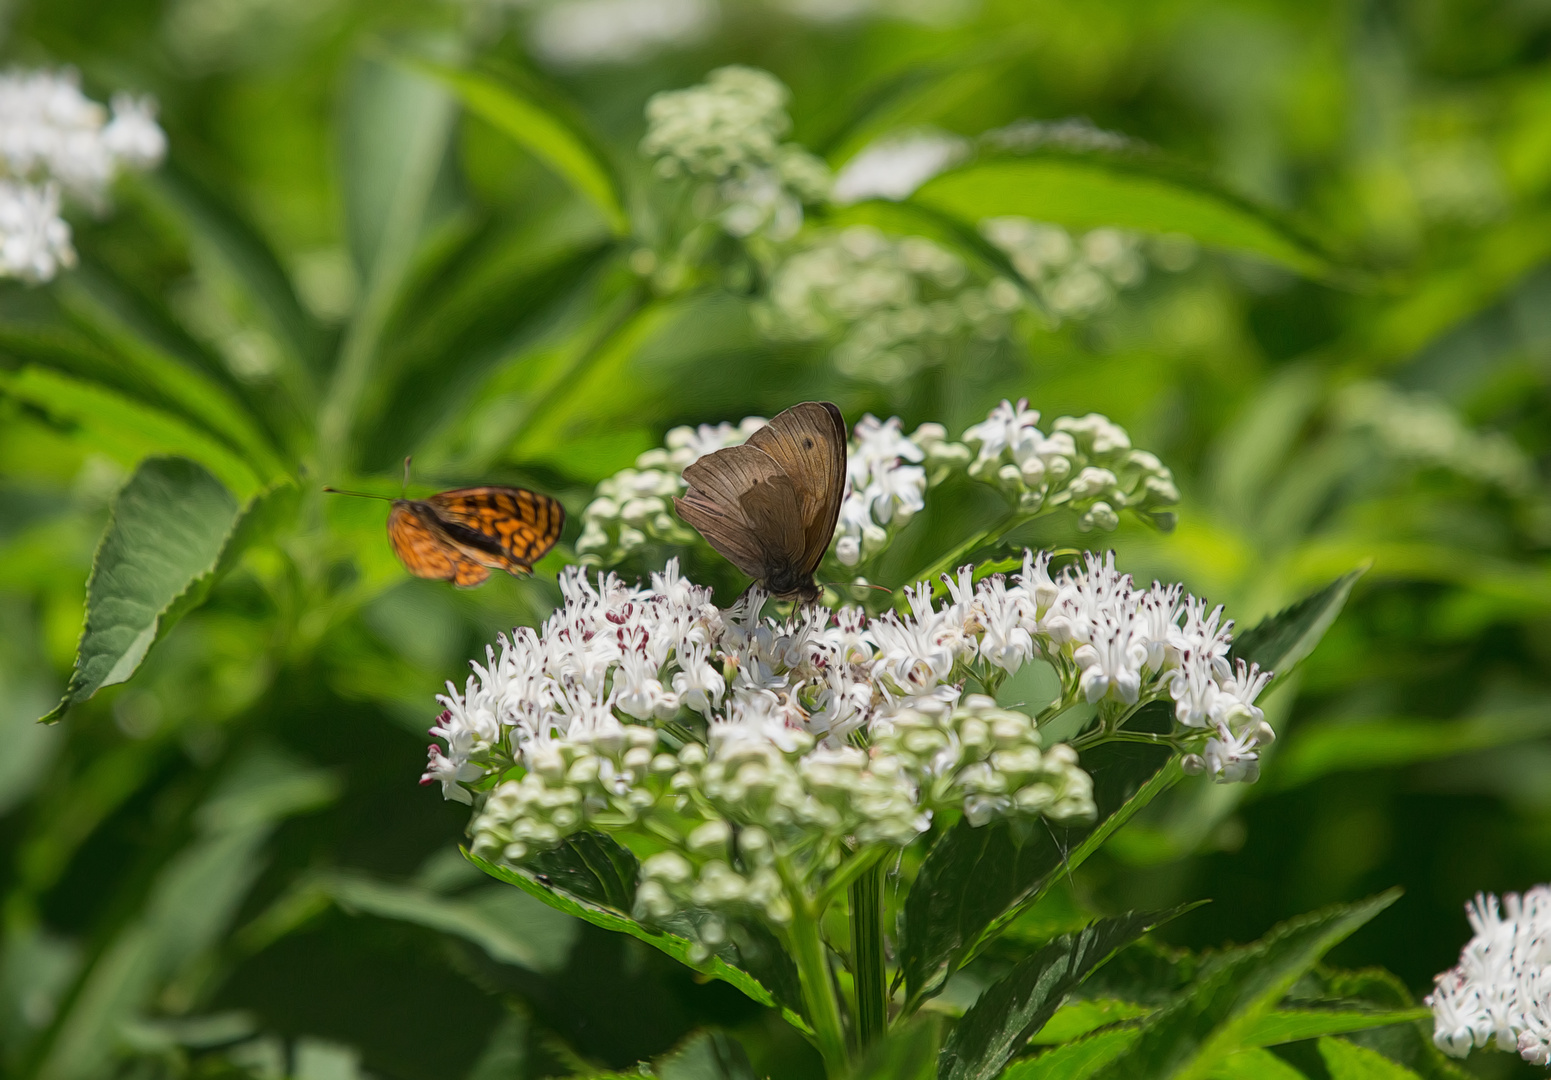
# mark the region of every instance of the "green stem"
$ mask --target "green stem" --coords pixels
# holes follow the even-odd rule
[[[942,573],[951,574],[964,564],[971,554],[982,547],[1001,538],[1033,516],[1013,509],[998,523],[971,536],[922,573],[916,576],[913,580],[934,583]]]
[[[825,1063],[826,1076],[831,1080],[841,1080],[848,1072],[845,1039],[839,1006],[826,949],[821,937],[817,918],[811,911],[803,910],[795,915],[788,932],[817,1046]]]
[[[858,1049],[863,1052],[886,1032],[888,999],[882,935],[883,911],[883,866],[880,861],[868,868],[852,885],[850,890],[852,959],[856,1006],[856,1028]]]

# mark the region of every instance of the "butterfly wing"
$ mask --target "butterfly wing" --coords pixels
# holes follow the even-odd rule
[[[795,491],[779,465],[767,454],[753,446],[741,445],[722,449],[693,462],[683,473],[689,488],[685,496],[675,499],[675,508],[682,519],[698,530],[711,546],[749,576],[762,581],[768,578],[773,568],[801,544],[801,531]]]
[[[803,526],[801,546],[792,550],[792,562],[806,574],[813,574],[834,536],[839,510],[845,491],[847,444],[845,422],[837,406],[826,402],[805,402],[779,413],[769,424],[755,432],[745,445],[755,447],[774,460],[792,481]]]
[[[388,518],[387,531],[391,546],[402,564],[414,575],[422,578],[451,581],[461,587],[472,587],[487,579],[490,572],[486,566],[468,557],[454,544],[448,540],[433,519],[429,520],[411,501],[399,500],[394,503]]]
[[[533,565],[552,549],[563,529],[565,517],[562,505],[551,497],[517,487],[481,486],[443,492],[424,500],[440,520],[446,534],[462,548],[467,556],[484,565],[516,574],[529,574]]]

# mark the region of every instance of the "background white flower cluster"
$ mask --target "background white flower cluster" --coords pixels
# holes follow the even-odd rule
[[[111,112],[82,94],[75,71],[15,72],[0,76],[0,275],[36,282],[48,281],[76,262],[69,225],[60,217],[62,192],[97,210],[104,205],[108,187],[120,169],[146,169],[158,163],[166,152],[166,138],[154,118],[154,103],[122,93],[113,97]]]
[[[868,414],[855,426],[848,450],[847,481],[832,552],[839,566],[850,569],[877,555],[925,503],[927,489],[958,473],[998,487],[1025,514],[1071,508],[1083,528],[1115,529],[1121,511],[1130,509],[1165,529],[1174,522],[1169,508],[1180,498],[1169,470],[1151,453],[1133,448],[1125,430],[1099,415],[1057,418],[1048,437],[1038,428],[1040,414],[1019,403],[1003,402],[954,442],[940,424],[926,423],[907,436],[898,418],[880,421]],[[675,428],[666,435],[666,446],[642,453],[635,466],[602,481],[582,516],[583,528],[575,549],[585,561],[611,566],[655,543],[681,546],[695,542],[695,534],[673,514],[672,499],[686,491],[681,472],[699,457],[744,440],[767,421],[749,417],[738,424]]]
[[[898,382],[924,367],[945,361],[954,343],[973,340],[993,342],[1009,336],[1014,315],[1026,309],[1027,298],[1014,282],[1000,275],[977,281],[961,257],[923,237],[891,237],[870,226],[857,225],[835,232],[820,232],[808,237],[773,270],[767,296],[754,310],[757,326],[775,340],[834,341],[832,356],[837,369],[851,377],[885,383]]]
[[[1494,1043],[1498,1049],[1518,1052],[1524,1059],[1538,1065],[1551,1065],[1551,887],[1540,885],[1520,894],[1491,895],[1481,893],[1465,907],[1474,935],[1461,952],[1459,964],[1436,977],[1434,991],[1425,999],[1435,1016],[1434,1043],[1448,1054],[1464,1058],[1470,1050]]]
[[[1259,746],[1273,738],[1255,701],[1270,675],[1228,658],[1231,622],[1175,585],[1138,590],[1108,555],[1051,576],[1048,555],[1026,552],[1021,573],[975,581],[965,566],[937,601],[925,582],[908,591],[909,612],[870,617],[858,608],[807,608],[785,622],[760,617],[765,595],[751,589],[731,609],[717,609],[708,590],[682,578],[674,561],[644,589],[572,566],[560,578],[564,603],[538,631],[521,627],[489,650],[461,692],[449,684],[422,783],[439,782],[446,798],[480,803],[470,828],[477,854],[515,864],[581,830],[632,830],[659,850],[643,862],[638,914],[660,920],[683,908],[754,910],[778,925],[790,918],[793,887],[813,895],[847,855],[906,846],[944,809],[960,810],[975,825],[1020,816],[1082,822],[1095,814],[1091,783],[1069,745],[1044,746],[1038,725],[1081,703],[1096,706],[1101,735],[1111,735],[1137,707],[1159,698],[1172,703],[1173,735],[1191,771],[1209,771],[1218,782],[1255,780]],[[989,690],[1035,659],[1048,663],[1060,680],[1060,696],[1036,717],[965,690],[969,682]]]
[[[818,203],[828,196],[832,176],[824,162],[797,144],[783,141],[792,126],[786,109],[790,94],[784,84],[765,71],[736,65],[713,70],[702,85],[655,94],[645,107],[648,129],[640,144],[642,153],[654,160],[657,173],[667,179],[684,177],[702,184],[697,194],[699,217],[717,219],[728,233],[742,238],[760,234],[778,241],[792,237],[802,225],[804,203]]]

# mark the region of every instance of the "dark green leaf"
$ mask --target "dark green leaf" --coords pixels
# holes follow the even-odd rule
[[[850,1080],[927,1080],[936,1075],[935,1065],[938,1057],[939,1029],[936,1017],[925,1016],[913,1019],[897,1026],[882,1040],[873,1045],[851,1073]]]
[[[1258,664],[1262,670],[1275,671],[1277,679],[1282,679],[1310,654],[1338,615],[1355,583],[1368,568],[1363,566],[1344,575],[1323,588],[1262,621],[1253,628],[1238,635],[1231,648],[1230,657]]]
[[[1139,809],[1179,777],[1166,749],[1130,743],[1104,744],[1083,755],[1082,766],[1093,776],[1098,816],[1095,826],[1062,829],[1042,822],[1022,833],[1003,823],[976,828],[961,820],[938,839],[924,862],[906,901],[901,961],[911,1008],[932,993],[987,940],[1061,875],[1084,860]]]
[[[1026,154],[986,155],[950,170],[925,183],[912,200],[971,222],[1002,215],[1018,215],[1082,230],[1105,226],[1188,235],[1207,246],[1252,254],[1318,279],[1333,276],[1333,266],[1319,248],[1268,210],[1229,193],[1202,177],[1194,176],[1149,154],[1073,153],[1048,149]]]
[[[526,864],[537,882],[597,906],[611,908],[627,916],[633,908],[639,866],[635,856],[628,850],[602,834],[585,832],[573,836],[556,848],[531,857]]]
[[[1009,974],[985,990],[953,1030],[939,1056],[939,1080],[992,1080],[1020,1047],[1054,1014],[1070,990],[1119,949],[1185,909],[1179,908],[1167,912],[1135,913],[1100,921],[1076,933],[1064,935],[1018,963]]]
[[[1303,1040],[1425,1020],[1431,1017],[1431,1011],[1423,1006],[1407,1009],[1389,1010],[1329,1009],[1280,1009],[1264,1016],[1255,1024],[1245,1039],[1252,1046],[1273,1046]]]
[[[517,88],[480,74],[412,60],[413,68],[436,79],[455,92],[466,108],[512,138],[574,187],[596,208],[617,235],[628,235],[630,226],[615,175],[589,142],[574,127],[534,99],[519,92]]]
[[[700,1032],[691,1038],[686,1044],[654,1063],[654,1071],[659,1080],[756,1080],[756,1075],[742,1047],[738,1042],[722,1032]]]
[[[1328,950],[1391,904],[1399,894],[1392,891],[1354,905],[1336,906],[1280,925],[1260,942],[1222,954],[1181,998],[1146,1022],[1136,1043],[1098,1074],[1106,1080],[1143,1076],[1151,1078],[1207,1078],[1226,1057],[1252,1046],[1252,1032],[1295,983]]]
[[[95,558],[88,586],[85,627],[79,646],[75,668],[63,700],[44,720],[54,721],[70,706],[89,699],[101,687],[124,682],[132,675],[156,640],[207,593],[238,516],[238,505],[232,494],[198,464],[181,458],[152,458],[143,463],[119,494]]]
[[[447,897],[416,886],[396,884],[353,873],[334,873],[318,879],[323,890],[348,911],[416,924],[440,932],[463,938],[483,948],[494,959],[545,974],[563,969],[578,925],[522,893],[495,885],[456,897]]]
[[[704,960],[694,959],[695,944],[684,936],[648,927],[625,914],[611,904],[603,904],[562,890],[552,880],[539,880],[538,872],[525,868],[520,870],[491,863],[470,852],[464,852],[467,858],[490,876],[517,886],[550,906],[608,930],[625,933],[659,949],[686,966],[729,983],[754,1000],[769,1007],[780,1007],[788,1022],[805,1031],[811,1030],[796,1010],[778,1000],[767,985],[748,971],[724,958],[729,953],[737,954],[735,945]],[[595,895],[606,895],[610,886],[608,878],[619,868],[611,854],[606,864],[600,867],[594,864],[573,868],[583,886],[601,890]],[[601,837],[596,841],[606,849],[613,842]],[[598,881],[592,882],[593,871],[598,871]]]

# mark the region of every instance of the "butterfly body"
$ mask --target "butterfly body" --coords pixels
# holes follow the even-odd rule
[[[680,517],[697,529],[710,545],[774,596],[808,603],[821,595],[813,576],[833,536],[845,485],[846,431],[842,415],[832,403],[806,402],[784,411],[743,443],[704,456],[686,468],[683,475],[690,489],[674,503]]]
[[[472,587],[486,580],[494,568],[522,576],[556,544],[564,524],[564,511],[558,500],[516,487],[483,486],[443,492],[424,500],[394,499],[386,526],[391,546],[407,570],[422,578],[450,581],[461,587]]]

